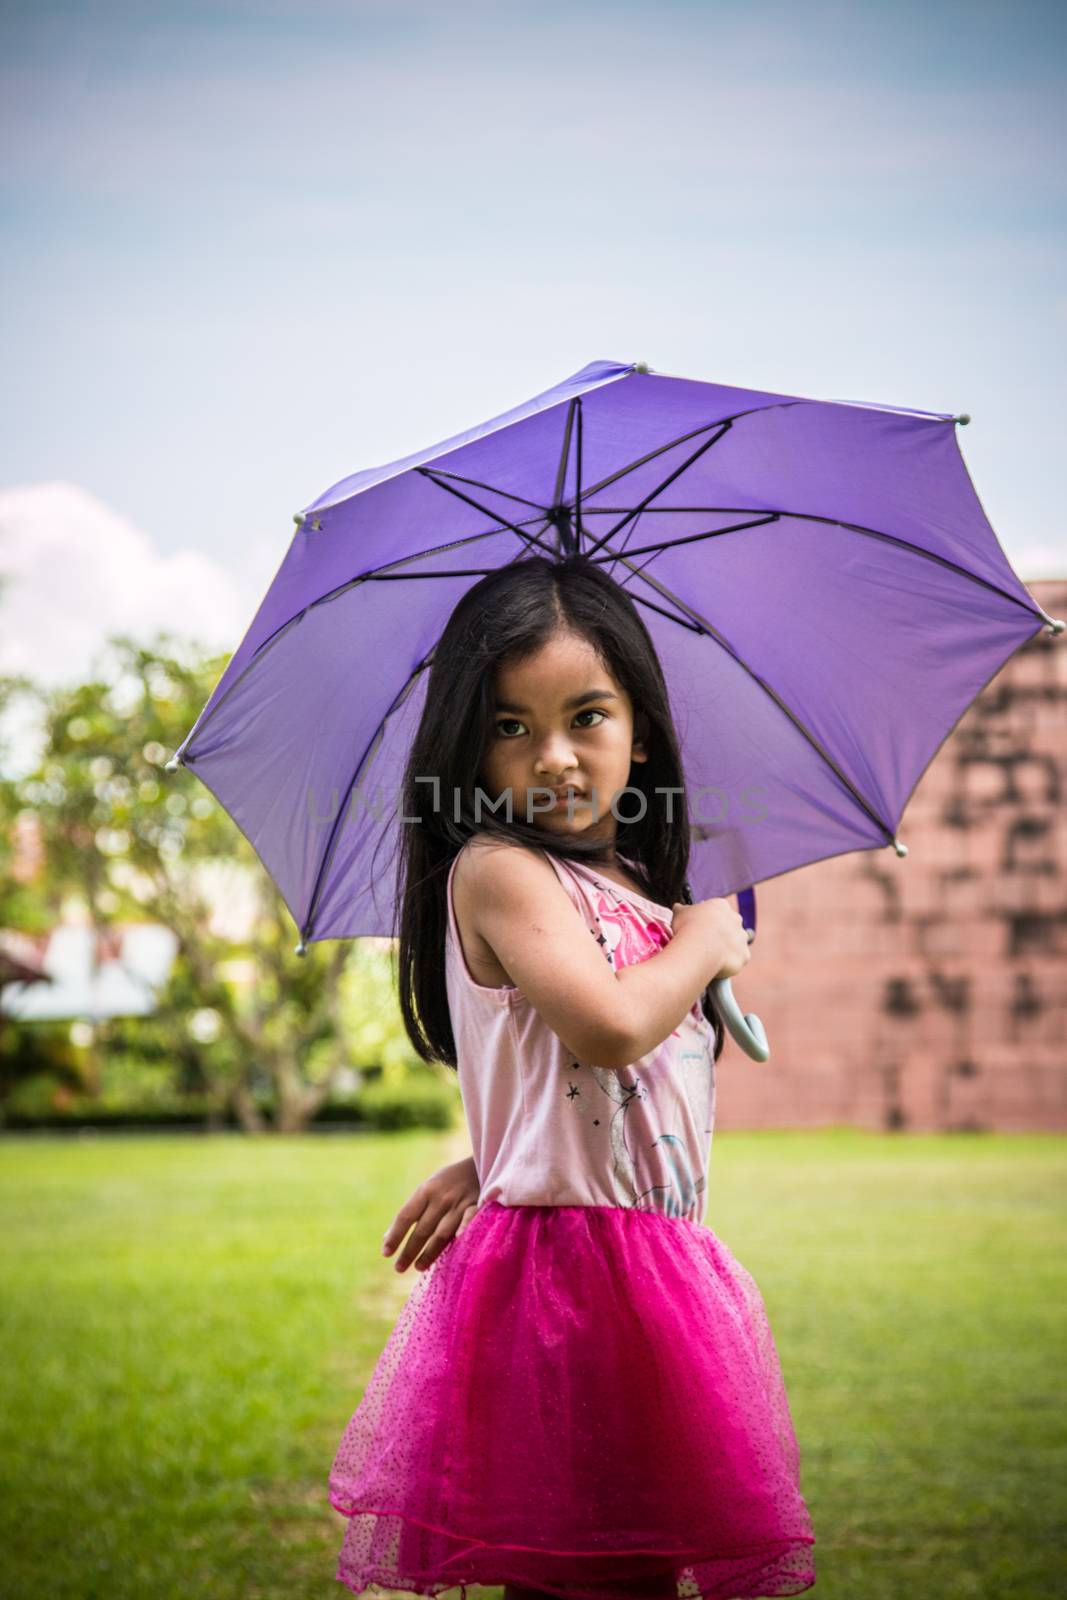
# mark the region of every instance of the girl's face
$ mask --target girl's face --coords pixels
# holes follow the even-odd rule
[[[610,672],[588,640],[567,630],[553,634],[537,653],[518,664],[501,666],[496,674],[493,724],[483,762],[482,786],[495,802],[510,789],[512,818],[550,832],[581,833],[613,843],[617,831],[611,803],[629,781],[632,762],[647,761],[647,720],[639,715],[636,732],[632,699]],[[571,785],[580,793],[553,806],[549,791]],[[628,796],[618,807],[623,815],[635,815],[636,805]],[[503,806],[496,814],[507,820],[507,809]]]

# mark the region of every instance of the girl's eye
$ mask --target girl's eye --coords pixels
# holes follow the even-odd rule
[[[513,718],[502,719],[496,722],[496,732],[506,738],[513,737],[504,731],[508,726],[521,728],[525,726],[517,719]],[[603,712],[591,707],[576,713],[576,717],[595,716],[602,719],[607,715]],[[600,724],[585,724],[584,727],[593,727]]]

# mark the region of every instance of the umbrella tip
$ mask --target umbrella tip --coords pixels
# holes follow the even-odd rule
[[[971,420],[970,414],[962,413],[953,417],[954,423],[961,425],[967,425]]]
[[[1039,604],[1035,602],[1036,612],[1047,626],[1049,632],[1053,637],[1061,634],[1067,627],[1067,623],[1063,620],[1054,618]]]
[[[164,764],[164,771],[168,773],[176,772],[183,763],[180,753],[177,753]]]
[[[307,950],[307,946],[305,941],[302,937],[295,947],[294,946],[295,953],[298,957],[302,957],[306,956]]]
[[[895,835],[891,843],[898,857],[901,858],[908,856],[908,849]]]
[[[634,363],[634,371],[647,375],[649,372],[649,364],[644,361],[639,361]]]
[[[293,514],[293,522],[299,527],[305,522],[305,512],[298,512]]]

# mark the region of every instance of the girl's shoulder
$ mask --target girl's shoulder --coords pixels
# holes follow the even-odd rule
[[[454,877],[457,885],[461,884],[466,888],[484,875],[487,865],[491,863],[489,870],[506,872],[511,860],[523,848],[507,840],[503,840],[486,833],[479,833],[474,835],[460,847],[453,864]]]
[[[451,900],[454,925],[469,973],[480,988],[514,989],[513,981],[479,928],[479,909],[490,897],[498,902],[502,893],[506,895],[514,873],[520,876],[529,870],[535,879],[524,878],[525,887],[538,879],[544,882],[558,876],[543,857],[547,853],[487,834],[473,836],[462,845],[454,860],[451,873]]]
[[[498,837],[487,832],[479,832],[471,836],[460,849],[459,856],[479,856],[488,851],[521,852],[524,847],[512,840]]]
[[[471,908],[476,908],[481,896],[506,894],[511,883],[517,879],[516,893],[519,900],[527,899],[527,891],[543,892],[544,886],[553,882],[580,908],[587,885],[547,848],[535,847],[484,833],[474,835],[462,845],[454,861],[453,883],[457,905],[461,901]]]
[[[498,854],[501,859],[531,859],[536,861],[551,857],[551,852],[546,848],[491,834],[487,832],[480,832],[473,835],[462,845],[458,853],[459,857],[479,858],[484,859],[493,854]]]

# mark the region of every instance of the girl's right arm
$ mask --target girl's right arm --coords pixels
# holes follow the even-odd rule
[[[521,847],[479,841],[467,851],[457,871],[468,871],[475,927],[510,977],[553,1031],[580,1059],[615,1071],[626,1068],[671,1035],[735,950],[731,918],[742,921],[725,900],[677,908],[679,912],[700,912],[696,918],[679,916],[679,932],[667,946],[645,961],[614,972],[548,861]]]
[[[734,977],[751,959],[748,936],[741,915],[726,898],[714,898],[692,904],[676,903],[672,909],[673,937],[666,947],[650,959],[622,968],[616,976],[646,1024],[642,1046],[634,1060],[653,1048],[674,1029],[715,977]],[[673,1015],[679,1001],[689,997],[688,1003],[663,1034],[655,1034],[663,1018]],[[709,952],[719,952],[709,959]]]

